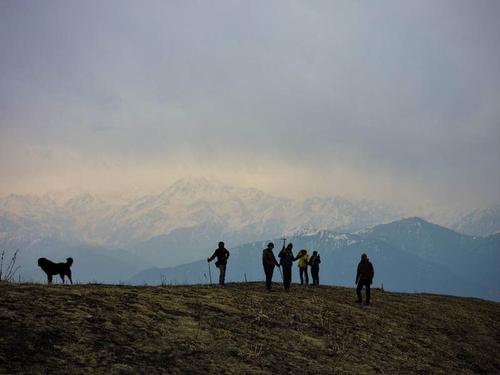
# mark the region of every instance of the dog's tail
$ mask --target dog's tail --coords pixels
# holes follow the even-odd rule
[[[73,263],[73,258],[69,257],[68,259],[67,257],[67,263],[66,261],[68,268],[69,266],[70,268]]]

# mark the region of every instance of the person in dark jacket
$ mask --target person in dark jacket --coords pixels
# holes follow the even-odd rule
[[[283,245],[282,249],[278,255],[280,259],[280,265],[282,266],[284,286],[285,290],[289,290],[291,284],[292,274],[292,269],[294,258],[292,251],[293,247],[293,243],[289,243],[286,247]]]
[[[219,284],[224,286],[225,282],[225,275],[226,271],[227,261],[230,255],[229,251],[226,248],[225,250],[225,246],[224,242],[219,242],[218,247],[215,251],[212,256],[207,259],[208,262],[210,262],[217,257],[217,260],[215,264],[219,269],[220,273],[219,278]]]
[[[321,262],[320,256],[317,251],[313,251],[313,254],[310,259],[309,262],[311,269],[312,281],[314,286],[319,286],[319,265]]]
[[[357,287],[356,291],[357,297],[356,303],[362,303],[362,298],[361,291],[364,285],[366,288],[366,297],[365,304],[368,305],[370,304],[370,287],[372,283],[374,275],[374,269],[372,264],[369,260],[366,254],[362,254],[361,259],[358,265],[357,270],[356,281]]]
[[[270,292],[272,283],[272,278],[275,266],[280,267],[280,266],[275,257],[273,251],[274,245],[272,242],[267,245],[267,248],[263,250],[262,261],[265,274],[266,278],[266,287]]]

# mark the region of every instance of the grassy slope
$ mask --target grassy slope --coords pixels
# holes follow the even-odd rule
[[[402,294],[374,291],[374,305],[363,307],[354,304],[354,290],[346,288],[328,287],[303,289],[295,285],[288,295],[278,288],[268,294],[261,283],[233,284],[224,287],[190,286],[142,287],[98,285],[57,286],[0,284],[0,373],[45,373],[46,369],[56,373],[162,373],[204,373],[208,372],[253,373],[386,373],[500,373],[500,304],[476,299],[429,295]]]

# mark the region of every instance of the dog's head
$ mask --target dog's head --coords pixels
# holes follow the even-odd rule
[[[38,266],[43,267],[43,265],[47,264],[48,260],[45,258],[39,258],[38,261]]]

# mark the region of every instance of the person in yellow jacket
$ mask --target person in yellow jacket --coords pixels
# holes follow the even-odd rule
[[[302,248],[294,259],[295,260],[293,261],[298,260],[299,274],[301,283],[299,284],[304,285],[304,283],[307,287],[309,281],[307,267],[309,263],[310,256],[307,253],[307,249],[303,249]]]

